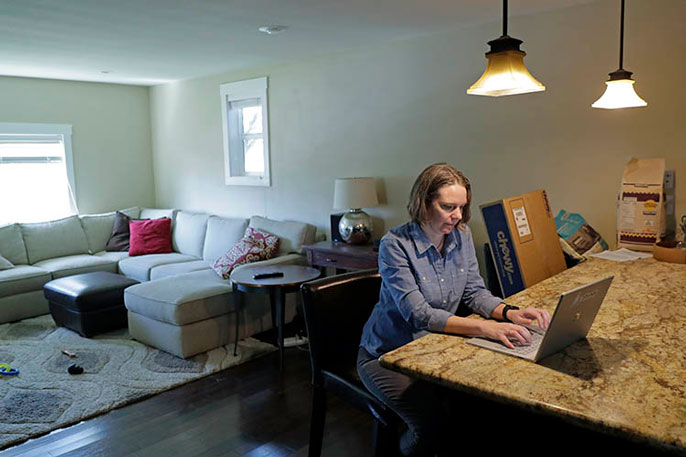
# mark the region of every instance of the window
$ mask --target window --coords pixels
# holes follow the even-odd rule
[[[34,222],[58,219],[77,213],[71,153],[71,126],[54,124],[20,124],[0,123],[0,225],[15,222]]]
[[[225,168],[225,184],[233,185],[270,186],[267,96],[267,77],[224,84],[220,86],[222,109],[224,154]]]

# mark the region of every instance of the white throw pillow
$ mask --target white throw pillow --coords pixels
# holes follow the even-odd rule
[[[0,255],[0,271],[8,269],[15,267],[14,266],[10,261]]]
[[[28,263],[27,253],[21,230],[18,224],[12,224],[0,227],[0,254],[15,265],[24,265]]]

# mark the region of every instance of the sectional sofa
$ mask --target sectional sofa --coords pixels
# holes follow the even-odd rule
[[[115,213],[74,216],[52,222],[12,224],[0,227],[0,254],[15,266],[0,272],[0,324],[48,313],[48,305],[43,295],[43,285],[52,279],[86,272],[105,271],[121,274],[142,282],[125,290],[125,298],[131,335],[142,342],[185,358],[231,342],[234,336],[235,319],[240,318],[239,338],[272,328],[270,306],[266,295],[247,295],[244,310],[239,317],[235,314],[230,281],[221,279],[211,268],[211,264],[240,240],[248,226],[275,234],[281,239],[277,257],[238,268],[243,268],[263,264],[307,264],[300,247],[315,241],[316,227],[305,223],[290,221],[276,221],[257,216],[248,219],[226,218],[208,214],[168,209],[134,208],[120,210],[133,218],[149,218],[170,217],[172,221],[172,253],[129,257],[128,252],[108,252],[104,250],[113,228]],[[294,315],[295,297],[290,295],[287,299],[287,317]]]

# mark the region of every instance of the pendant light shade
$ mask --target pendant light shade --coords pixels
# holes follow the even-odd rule
[[[632,72],[623,69],[623,50],[624,22],[625,0],[621,0],[620,33],[620,48],[619,69],[609,74],[610,78],[606,83],[606,89],[602,96],[590,106],[594,108],[611,109],[616,109],[647,106],[647,102],[640,97],[635,91],[634,86],[635,81],[631,78]]]
[[[615,109],[634,107],[640,107],[647,106],[647,102],[637,95],[633,86],[635,82],[630,76],[632,72],[625,72],[629,75],[620,79],[612,79],[612,73],[610,74],[611,79],[606,82],[607,87],[604,93],[597,101],[592,104],[592,108]]]
[[[467,94],[474,95],[492,96],[494,97],[544,91],[546,87],[533,77],[527,69],[523,61],[526,53],[520,50],[521,40],[511,37],[507,35],[507,0],[503,0],[503,35],[497,39],[487,42],[491,49],[486,55],[488,62],[487,68],[480,78],[467,90]]]

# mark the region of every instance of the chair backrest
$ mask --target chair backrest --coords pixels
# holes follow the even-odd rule
[[[376,269],[328,277],[306,283],[301,286],[301,291],[309,344],[314,384],[320,383],[322,369],[336,374],[345,372],[355,367],[362,330],[379,298],[381,278]]]

